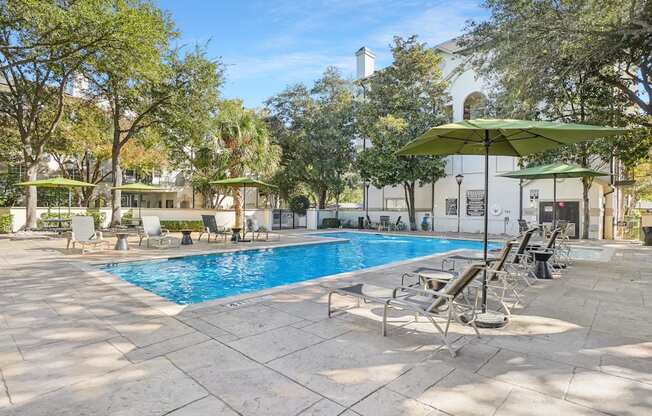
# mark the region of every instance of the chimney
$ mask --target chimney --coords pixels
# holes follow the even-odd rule
[[[375,54],[371,50],[366,47],[361,47],[356,53],[357,79],[362,79],[371,76],[374,72]]]

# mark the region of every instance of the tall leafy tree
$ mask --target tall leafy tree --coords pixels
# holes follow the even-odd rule
[[[106,0],[65,1],[14,0],[0,2],[0,79],[5,86],[0,96],[0,114],[8,118],[20,141],[27,179],[32,180],[36,178],[45,147],[52,138],[63,113],[67,89],[82,65],[101,50],[116,50],[123,47],[123,41],[131,20],[129,13],[122,13],[126,7],[114,7],[117,2]],[[36,223],[36,187],[28,187],[27,192],[27,227],[34,227]]]
[[[631,6],[637,1],[596,3],[587,1],[569,2],[544,1],[540,2],[522,2],[507,0],[486,2],[493,14],[487,22],[471,25],[460,43],[467,48],[469,60],[484,77],[494,82],[493,110],[497,116],[532,119],[544,119],[603,125],[628,126],[634,124],[648,125],[649,113],[643,98],[634,93],[638,84],[646,88],[650,81],[645,68],[649,63],[649,48],[647,59],[631,42],[634,37],[643,43],[642,33],[635,28],[642,23],[638,10],[623,8],[626,2]],[[616,141],[604,140],[583,143],[528,157],[525,162],[534,163],[562,160],[595,169],[604,169],[614,156],[630,167],[647,157],[651,142],[649,133],[643,130],[635,132]],[[589,191],[594,179],[585,177],[583,184],[583,216],[581,238],[588,238],[590,213],[589,204]],[[632,67],[641,64],[638,80],[630,74]],[[607,59],[602,55],[604,51],[596,48],[596,43],[609,50]],[[635,48],[618,53],[617,48]]]
[[[338,200],[347,183],[347,175],[351,170],[354,157],[353,140],[355,136],[354,111],[355,105],[351,84],[334,68],[328,68],[310,90],[305,85],[296,85],[269,99],[266,104],[269,114],[268,123],[275,139],[283,149],[282,169],[278,174],[284,178],[281,184],[290,188],[302,183],[309,188],[314,196],[319,208],[324,208],[330,196]]]
[[[362,134],[371,140],[372,146],[359,154],[358,164],[362,178],[369,181],[376,187],[391,186],[403,186],[411,230],[416,230],[415,191],[417,184],[430,183],[443,175],[444,162],[440,157],[400,156],[395,153],[403,146],[430,128],[446,122],[445,105],[449,98],[446,92],[446,83],[442,80],[441,65],[441,58],[435,50],[420,42],[414,36],[407,39],[396,37],[392,46],[393,61],[391,65],[377,72],[362,82],[365,93],[365,98],[357,115],[357,120]]]

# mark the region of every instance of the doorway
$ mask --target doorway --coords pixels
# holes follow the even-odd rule
[[[578,201],[557,201],[557,220],[565,220],[569,222],[569,238],[578,238],[579,234],[579,220],[580,216],[579,203]],[[552,200],[548,202],[539,202],[539,222],[543,224],[552,224],[553,216],[553,211],[552,209],[553,205]]]

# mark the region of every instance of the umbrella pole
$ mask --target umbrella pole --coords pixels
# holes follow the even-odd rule
[[[142,224],[142,215],[141,211],[142,205],[142,193],[139,193],[139,205],[138,203],[139,211],[139,218],[141,221]]]
[[[488,203],[489,161],[489,150],[490,144],[489,135],[489,131],[485,129],[485,138],[484,142],[485,150],[485,178],[484,189],[485,193],[484,198],[484,230],[483,259],[485,266],[483,273],[482,290],[482,312],[485,313],[487,308],[487,273],[486,269],[487,265],[488,241]]]
[[[68,211],[69,217],[71,214],[71,205],[72,201],[71,194],[71,188],[68,188]]]
[[[245,213],[246,207],[246,186],[244,186],[243,189],[243,197],[242,218],[242,226],[243,240],[245,239],[246,233],[246,211]]]
[[[556,227],[556,223],[557,217],[556,213],[557,209],[556,194],[556,180],[557,182],[556,174],[554,174],[553,177],[553,214],[552,229],[551,231],[555,229]]]

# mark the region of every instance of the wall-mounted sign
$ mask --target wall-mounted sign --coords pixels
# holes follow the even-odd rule
[[[451,216],[457,216],[458,212],[458,203],[457,198],[449,198],[451,199],[446,199],[446,215]]]
[[[484,216],[485,195],[484,190],[470,190],[466,192],[466,216]]]
[[[531,189],[530,192],[530,200],[540,199],[539,198],[539,190],[537,189]]]

